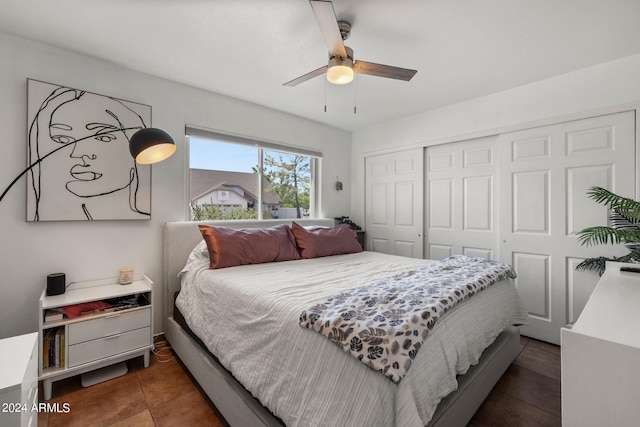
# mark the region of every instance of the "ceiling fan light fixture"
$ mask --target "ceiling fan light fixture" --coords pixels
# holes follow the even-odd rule
[[[353,79],[354,75],[353,66],[353,51],[349,48],[344,46],[348,56],[345,58],[337,56],[330,57],[326,75],[329,82],[340,85],[350,83]]]
[[[327,73],[327,79],[330,83],[341,85],[350,83],[353,79],[354,73],[352,68],[348,66],[344,65],[335,65],[328,68]]]

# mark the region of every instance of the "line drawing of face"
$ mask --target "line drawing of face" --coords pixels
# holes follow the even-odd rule
[[[29,192],[27,202],[27,221],[150,219],[151,205],[151,169],[147,166],[138,165],[129,153],[129,140],[138,129],[146,128],[151,119],[151,107],[146,105],[68,87],[28,79],[28,113],[29,117],[27,159],[30,166],[27,173],[27,184]]]
[[[136,165],[129,152],[129,139],[131,132],[122,129],[133,127],[145,127],[139,116],[116,100],[85,92],[80,97],[59,106],[52,114],[49,126],[50,137],[54,142],[63,144],[95,135],[74,144],[70,156],[75,162],[69,172],[72,179],[66,183],[67,190],[78,197],[86,198],[105,195],[128,188],[136,178]],[[100,97],[100,102],[95,101],[94,97]],[[91,117],[90,122],[84,117]]]

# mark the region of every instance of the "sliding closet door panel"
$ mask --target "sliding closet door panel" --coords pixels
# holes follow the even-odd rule
[[[512,177],[513,183],[513,208],[512,213],[513,233],[518,234],[542,234],[547,235],[550,233],[549,226],[549,199],[550,195],[549,180],[550,169],[535,171],[513,173]]]
[[[388,219],[388,184],[383,182],[381,183],[376,183],[371,185],[370,202],[370,210],[368,213],[371,223],[377,226],[389,226]]]
[[[568,189],[567,194],[567,234],[574,235],[583,229],[598,224],[602,224],[602,218],[607,216],[607,211],[606,207],[595,203],[585,196],[587,189],[593,186],[600,186],[606,188],[613,188],[613,183],[614,165],[610,164],[606,165],[598,165],[582,167],[567,168],[567,185]]]
[[[514,265],[518,276],[515,282],[530,313],[530,325],[523,327],[522,334],[559,344],[560,328],[576,318],[589,296],[597,279],[596,273],[575,272],[575,266],[585,258],[604,255],[623,254],[622,250],[609,246],[583,247],[577,242],[576,233],[586,227],[607,224],[607,211],[585,196],[589,186],[600,186],[629,197],[635,197],[635,113],[629,112],[564,123],[500,135],[501,162],[500,207],[500,259]]]
[[[427,258],[432,259],[440,260],[450,256],[454,254],[454,250],[453,246],[437,244],[427,243],[427,249],[428,253]]]
[[[487,176],[467,177],[463,178],[463,229],[470,231],[478,231],[491,232],[493,228],[492,220],[493,218],[493,208],[492,204],[493,198],[493,176]]]
[[[532,161],[540,159],[549,159],[549,139],[543,136],[541,137],[534,137],[534,138],[512,141],[512,162],[527,161]]]
[[[430,180],[428,185],[429,191],[429,212],[428,221],[430,229],[452,230],[454,222],[453,215],[453,179],[443,179],[441,180]]]
[[[367,249],[371,251],[385,253],[391,253],[389,246],[389,240],[386,238],[373,238],[369,237],[368,239]]]
[[[488,260],[490,259],[494,259],[494,255],[492,250],[488,249],[477,248],[462,246],[462,254],[471,257],[483,258]]]
[[[418,258],[423,258],[423,177],[424,173],[423,160],[423,148],[376,156],[367,157],[365,161],[366,203],[365,212],[366,248],[373,251]]]
[[[427,148],[425,164],[427,165],[426,184],[427,237],[425,247],[426,257],[432,259],[441,259],[454,254],[461,254],[489,259],[494,259],[498,251],[496,186],[496,149],[497,137],[490,137],[452,143]]]
[[[512,257],[513,261],[513,266],[519,276],[514,280],[521,296],[528,303],[527,305],[530,316],[536,317],[540,319],[550,320],[551,289],[550,282],[550,256],[546,254],[539,254],[519,252],[514,252]]]
[[[395,197],[394,201],[395,207],[395,225],[411,227],[415,226],[414,209],[407,209],[407,206],[414,206],[415,183],[412,181],[395,182]]]

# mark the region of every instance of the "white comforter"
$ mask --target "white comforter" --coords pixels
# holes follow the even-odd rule
[[[176,303],[192,329],[227,369],[256,397],[288,426],[325,426],[332,425],[363,426],[422,426],[428,423],[441,399],[457,388],[456,375],[465,373],[471,365],[476,364],[482,352],[506,326],[526,322],[526,312],[510,279],[493,285],[457,307],[440,320],[419,352],[409,372],[400,384],[395,384],[382,374],[373,371],[319,334],[299,326],[299,314],[311,305],[341,291],[399,273],[403,268],[424,265],[431,261],[399,257],[370,252],[355,254],[209,270],[207,259],[196,264],[182,276],[182,288]]]

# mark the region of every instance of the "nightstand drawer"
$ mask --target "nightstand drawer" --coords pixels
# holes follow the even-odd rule
[[[68,341],[69,345],[73,345],[84,342],[141,328],[151,326],[151,311],[148,306],[147,308],[117,312],[107,316],[75,323],[69,324],[69,332]]]
[[[143,347],[151,345],[151,334],[150,327],[143,328],[84,342],[74,345],[70,345],[68,351],[68,367],[72,367],[108,357],[121,353]]]

